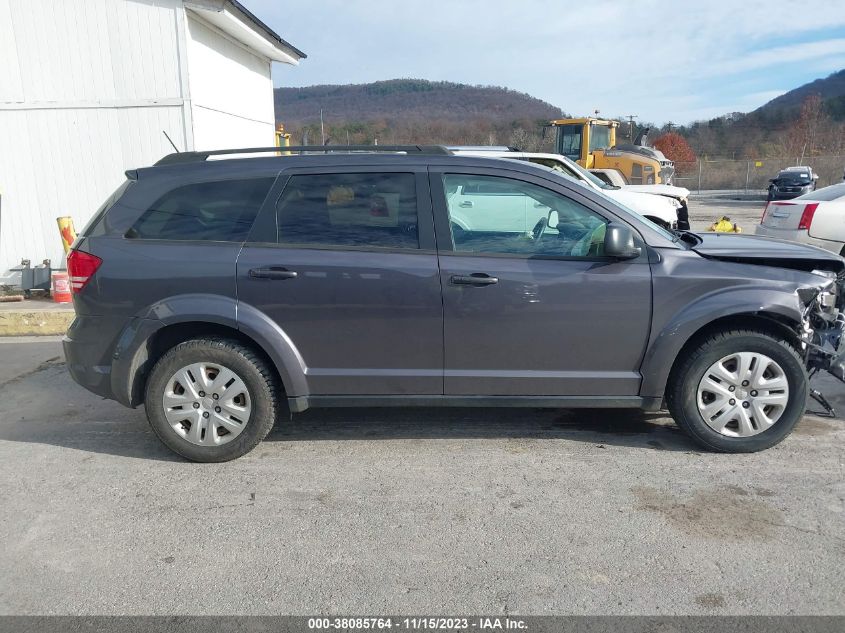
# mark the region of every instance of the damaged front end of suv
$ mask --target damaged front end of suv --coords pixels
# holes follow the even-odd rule
[[[797,291],[800,300],[805,306],[801,339],[806,364],[810,377],[824,370],[845,383],[845,345],[842,340],[845,333],[845,272],[836,272],[814,269],[814,273],[828,278],[828,282],[820,286],[801,288]],[[810,396],[819,403],[832,418],[834,414],[833,407],[817,389],[811,389]]]

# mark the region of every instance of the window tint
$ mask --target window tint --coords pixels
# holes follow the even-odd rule
[[[110,195],[98,209],[83,229],[80,234],[89,237],[95,237],[104,235],[106,231],[104,219],[108,211],[135,181],[127,180]]]
[[[276,208],[277,243],[284,244],[398,248],[419,249],[415,179],[412,173],[356,173],[348,174],[294,175],[286,186]]]
[[[467,252],[519,254],[528,256],[593,257],[602,255],[606,220],[575,201],[539,186],[513,179],[496,177],[446,174],[443,179],[455,251]]]
[[[176,188],[160,198],[138,219],[130,233],[133,237],[151,239],[204,241],[241,241],[245,240],[259,209],[275,178],[217,181],[191,184]]]

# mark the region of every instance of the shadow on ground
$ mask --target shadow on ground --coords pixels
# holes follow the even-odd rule
[[[536,409],[405,408],[401,409],[351,408],[310,410],[279,422],[267,439],[270,443],[316,441],[428,439],[562,439],[604,446],[617,446],[676,451],[695,451],[696,447],[664,415],[624,409],[584,409],[570,410]],[[0,440],[51,445],[104,454],[169,461],[179,459],[162,445],[149,428],[142,408],[131,410],[86,392],[71,381],[63,364],[52,364],[0,387]]]
[[[279,421],[267,439],[268,443],[361,440],[372,441],[414,439],[446,440],[453,439],[559,439],[601,446],[616,446],[666,451],[699,452],[698,447],[663,413],[651,413],[628,409],[409,408],[341,408],[310,410]],[[0,440],[51,445],[95,453],[167,461],[181,460],[161,444],[147,424],[143,408],[132,410],[90,394],[71,381],[63,363],[49,363],[0,386]],[[808,416],[795,431],[799,434],[810,435],[836,430],[835,423]]]
[[[435,439],[563,439],[605,446],[618,446],[690,452],[697,449],[663,414],[626,409],[579,409],[443,408],[365,409],[352,408],[348,409],[317,409],[293,416],[292,420],[278,423],[267,441],[313,441]]]

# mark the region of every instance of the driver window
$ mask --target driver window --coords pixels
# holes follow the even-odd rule
[[[461,252],[567,257],[599,257],[603,255],[603,243],[607,221],[578,202],[540,186],[509,178],[455,174],[444,174],[443,179],[454,249]]]

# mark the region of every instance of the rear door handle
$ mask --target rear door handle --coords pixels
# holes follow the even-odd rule
[[[485,273],[473,273],[469,275],[452,275],[449,282],[455,285],[464,285],[483,286],[497,284],[499,280],[495,277],[489,275]]]
[[[253,278],[262,278],[274,280],[280,280],[296,278],[298,276],[297,272],[288,270],[282,267],[264,267],[262,268],[254,268],[249,270],[249,276]]]
[[[474,203],[471,201],[463,201],[459,203],[459,206],[463,208],[470,208],[474,206]]]

